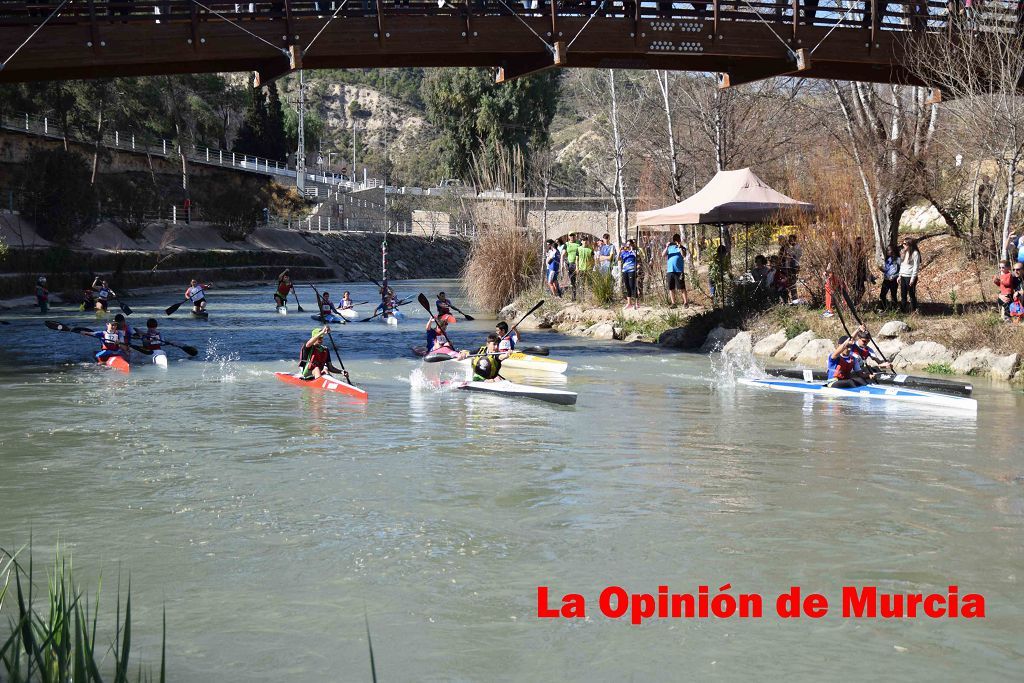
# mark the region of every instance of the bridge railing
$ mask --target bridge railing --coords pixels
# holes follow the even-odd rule
[[[667,0],[553,0],[555,17],[588,17],[593,15],[630,21],[667,19],[730,22],[765,21],[772,24],[809,25],[825,27],[871,28],[873,12],[877,12],[877,27],[884,30],[935,30],[949,25],[960,18],[968,20],[970,12],[990,12],[1009,27],[1024,27],[1024,5],[1016,0],[990,0],[984,3],[974,2],[971,10],[964,7],[965,0],[917,0],[901,2],[878,0],[716,0],[709,2],[674,2]],[[51,23],[59,24],[106,23],[173,23],[219,21],[223,17],[242,24],[255,21],[285,21],[292,18],[338,18],[377,16],[377,0],[321,0],[245,2],[205,2],[202,7],[190,0],[87,0],[67,4]],[[522,17],[549,18],[552,14],[551,0],[445,0],[440,7],[437,0],[384,0],[381,7],[385,16],[495,16],[516,14]],[[58,2],[0,2],[0,25],[35,25],[58,6]]]

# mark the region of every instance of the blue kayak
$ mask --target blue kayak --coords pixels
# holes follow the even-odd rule
[[[857,399],[866,399],[903,402],[977,412],[977,400],[970,398],[943,394],[890,385],[868,384],[863,386],[846,388],[828,387],[824,382],[789,380],[771,378],[769,379],[739,379],[738,383],[781,391],[803,393],[836,398]]]

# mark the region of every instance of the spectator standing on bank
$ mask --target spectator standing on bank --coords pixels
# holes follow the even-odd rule
[[[575,301],[577,297],[577,269],[578,251],[580,246],[575,233],[569,235],[569,239],[565,246],[566,265],[569,283],[572,293],[572,300]]]
[[[1000,272],[992,278],[992,282],[1000,288],[997,300],[1000,307],[1002,319],[1007,322],[1010,318],[1010,307],[1014,300],[1014,296],[1021,288],[1021,277],[1024,270],[1024,264],[1012,264],[1007,260],[1001,260],[1000,265]]]
[[[891,294],[891,305],[895,308],[898,304],[897,293],[899,280],[900,266],[900,260],[894,248],[890,246],[887,248],[886,257],[884,262],[880,269],[883,275],[879,298],[879,305],[883,308],[887,307],[887,294]]]
[[[688,306],[688,299],[685,281],[685,266],[686,248],[682,245],[681,237],[678,233],[672,235],[670,242],[666,244],[662,251],[662,256],[666,258],[666,284],[671,307],[676,307],[675,291],[680,290],[683,307]]]
[[[547,248],[545,261],[546,265],[546,283],[549,289],[554,296],[561,297],[562,293],[558,283],[558,277],[561,255],[555,242],[549,239],[546,244]]]
[[[37,284],[35,290],[35,294],[40,313],[45,314],[48,310],[49,292],[47,286],[47,278],[44,276],[40,276],[37,280]]]
[[[637,294],[637,282],[638,258],[636,242],[630,238],[618,253],[618,257],[621,267],[622,279],[626,303],[624,308],[628,310],[631,306],[635,309],[638,309],[638,304],[636,300]]]
[[[616,261],[616,250],[610,239],[610,235],[606,232],[602,238],[602,243],[600,247],[598,261],[601,272],[606,273],[611,272],[613,263]]]
[[[916,290],[921,263],[921,254],[916,239],[908,237],[904,239],[901,254],[899,277],[900,277],[900,289],[901,307],[904,312],[913,312],[917,310],[918,306]]]

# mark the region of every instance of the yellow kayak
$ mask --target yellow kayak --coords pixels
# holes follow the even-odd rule
[[[567,362],[540,356],[531,355],[516,351],[510,354],[508,359],[502,361],[502,367],[512,369],[523,371],[531,371],[557,373],[565,373],[567,369]]]

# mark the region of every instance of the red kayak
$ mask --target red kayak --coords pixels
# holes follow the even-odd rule
[[[368,401],[368,395],[366,391],[329,375],[321,377],[317,379],[305,380],[298,374],[282,372],[275,372],[276,379],[286,383],[302,387],[319,389],[343,394],[361,401]]]
[[[126,359],[120,356],[111,356],[103,362],[101,364],[107,367],[126,374],[130,373],[130,364]]]

